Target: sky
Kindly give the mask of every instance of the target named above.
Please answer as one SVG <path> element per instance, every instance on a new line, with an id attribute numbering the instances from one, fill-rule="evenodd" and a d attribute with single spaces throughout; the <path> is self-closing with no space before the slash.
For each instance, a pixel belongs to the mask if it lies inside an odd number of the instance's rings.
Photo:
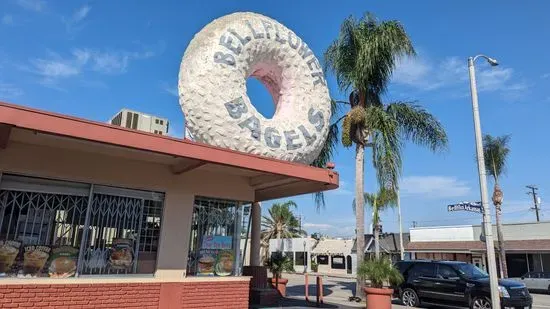
<path id="1" fill-rule="evenodd" d="M 461 212 L 448 213 L 446 204 L 480 199 L 466 58 L 481 52 L 497 59 L 501 65 L 492 68 L 481 60 L 476 63 L 482 131 L 494 135 L 511 134 L 511 149 L 507 172 L 500 182 L 504 193 L 503 222 L 523 222 L 535 220 L 532 200 L 524 186 L 537 184 L 542 201 L 541 220 L 550 219 L 550 210 L 545 202 L 550 165 L 544 140 L 550 130 L 550 93 L 549 20 L 550 2 L 486 1 L 260 1 L 236 0 L 212 1 L 78 1 L 0 0 L 0 100 L 104 122 L 124 106 L 170 119 L 170 135 L 182 137 L 184 121 L 178 100 L 177 83 L 179 67 L 184 51 L 195 33 L 215 18 L 237 11 L 257 12 L 276 19 L 299 35 L 321 61 L 325 49 L 337 36 L 341 22 L 349 15 L 359 17 L 369 10 L 382 20 L 396 19 L 402 22 L 417 51 L 417 58 L 400 59 L 384 101 L 414 101 L 428 110 L 442 122 L 449 136 L 449 150 L 440 154 L 432 154 L 427 150 L 408 143 L 403 154 L 403 174 L 400 185 L 404 230 L 417 226 L 480 224 L 480 214 Z M 326 193 L 327 206 L 316 211 L 312 195 L 290 198 L 298 204 L 296 212 L 301 215 L 303 226 L 309 233 L 318 232 L 333 236 L 349 237 L 355 233 L 355 218 L 351 207 L 354 185 L 354 150 L 340 147 L 334 159 L 340 178 L 340 189 Z M 273 102 L 264 87 L 256 80 L 248 80 L 248 94 L 258 110 L 269 118 L 274 112 Z M 383 232 L 398 232 L 397 211 L 390 209 L 382 214 Z M 377 187 L 372 166 L 367 159 L 365 174 L 365 190 L 372 193 Z M 347 99 L 347 94 L 339 90 L 330 72 L 327 77 L 331 97 L 338 99 Z M 368 231 L 371 217 L 367 209 L 365 226 Z M 269 201 L 262 204 L 264 211 L 275 201 Z"/>

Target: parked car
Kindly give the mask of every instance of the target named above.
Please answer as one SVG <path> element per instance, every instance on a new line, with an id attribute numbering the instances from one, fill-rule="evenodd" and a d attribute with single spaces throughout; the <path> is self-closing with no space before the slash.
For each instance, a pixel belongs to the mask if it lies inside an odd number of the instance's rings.
<path id="1" fill-rule="evenodd" d="M 398 261 L 395 266 L 399 269 L 405 280 L 397 289 L 397 295 L 405 306 L 416 307 L 422 303 L 461 306 L 468 306 L 473 309 L 486 309 L 491 308 L 491 302 L 489 280 L 489 274 L 469 263 L 453 261 Z M 524 308 L 532 308 L 532 298 L 524 283 L 512 280 L 499 280 L 499 287 L 501 307 Z"/>
<path id="2" fill-rule="evenodd" d="M 510 278 L 516 280 L 525 284 L 527 288 L 531 291 L 536 292 L 543 292 L 550 293 L 550 272 L 529 272 L 518 278 Z"/>

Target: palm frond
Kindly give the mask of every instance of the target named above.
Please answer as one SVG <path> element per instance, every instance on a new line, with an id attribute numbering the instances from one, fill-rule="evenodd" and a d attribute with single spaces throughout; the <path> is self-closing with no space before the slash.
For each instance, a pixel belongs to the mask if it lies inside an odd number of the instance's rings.
<path id="1" fill-rule="evenodd" d="M 402 151 L 402 142 L 400 138 L 400 128 L 398 122 L 380 106 L 369 106 L 367 109 L 367 115 L 365 125 L 366 129 L 371 132 L 371 140 L 373 147 L 373 163 L 376 170 L 377 180 L 381 187 L 385 187 L 389 185 L 395 186 L 401 173 L 402 163 L 401 155 Z"/>
<path id="2" fill-rule="evenodd" d="M 334 123 L 330 126 L 327 138 L 319 155 L 311 165 L 321 168 L 326 168 L 327 163 L 333 158 L 335 152 L 339 142 L 338 138 L 339 130 L 338 123 Z M 317 212 L 322 208 L 325 208 L 326 204 L 325 197 L 323 192 L 314 193 L 314 200 Z"/>
<path id="3" fill-rule="evenodd" d="M 510 135 L 505 135 L 496 137 L 486 134 L 483 138 L 483 147 L 485 162 L 485 166 L 487 173 L 494 178 L 495 182 L 498 182 L 499 177 L 506 172 L 506 165 L 510 149 L 509 145 L 511 137 Z"/>
<path id="4" fill-rule="evenodd" d="M 447 148 L 448 140 L 446 133 L 442 125 L 435 117 L 420 106 L 407 102 L 395 102 L 387 105 L 386 109 L 387 113 L 393 117 L 397 122 L 400 128 L 400 131 L 404 139 L 408 140 L 418 145 L 427 147 L 433 152 L 444 150 Z"/>
<path id="5" fill-rule="evenodd" d="M 373 14 L 368 13 L 361 21 L 357 29 L 360 48 L 358 49 L 354 72 L 355 88 L 366 93 L 370 91 L 380 94 L 385 92 L 397 60 L 406 55 L 416 55 L 413 46 L 404 28 L 400 22 L 393 20 L 380 22 L 375 18 Z"/>

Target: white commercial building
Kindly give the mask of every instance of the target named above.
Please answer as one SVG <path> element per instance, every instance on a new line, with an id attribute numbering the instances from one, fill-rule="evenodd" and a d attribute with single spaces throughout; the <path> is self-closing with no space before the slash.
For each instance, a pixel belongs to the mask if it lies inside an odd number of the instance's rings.
<path id="1" fill-rule="evenodd" d="M 340 275 L 347 274 L 356 274 L 356 254 L 351 252 L 354 245 L 354 240 L 348 239 L 349 240 L 341 239 L 323 239 L 325 240 L 320 240 L 313 250 L 312 254 L 314 259 L 318 266 L 318 272 L 324 274 L 336 274 Z"/>
<path id="2" fill-rule="evenodd" d="M 316 243 L 316 240 L 312 238 L 289 238 L 287 239 L 271 239 L 269 243 L 269 251 L 270 257 L 273 252 L 280 251 L 291 258 L 293 260 L 294 270 L 297 272 L 311 272 L 311 252 Z"/>
<path id="3" fill-rule="evenodd" d="M 407 251 L 411 253 L 412 259 L 458 260 L 469 262 L 484 268 L 486 267 L 486 256 L 485 243 L 481 241 L 482 237 L 482 229 L 480 225 L 463 225 L 459 226 L 419 227 L 410 229 L 410 242 L 407 246 Z M 529 271 L 550 271 L 550 221 L 548 222 L 516 223 L 503 225 L 503 235 L 506 252 L 506 260 L 509 277 L 518 277 Z M 496 227 L 493 225 L 493 233 L 495 240 L 495 247 L 497 246 L 496 237 Z"/>

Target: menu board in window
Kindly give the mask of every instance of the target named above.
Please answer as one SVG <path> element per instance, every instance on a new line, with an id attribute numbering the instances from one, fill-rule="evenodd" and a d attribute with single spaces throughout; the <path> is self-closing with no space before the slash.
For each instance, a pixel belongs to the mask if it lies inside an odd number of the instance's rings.
<path id="1" fill-rule="evenodd" d="M 212 275 L 223 276 L 228 276 L 232 274 L 235 257 L 232 250 L 232 237 L 228 236 L 205 236 L 203 238 L 199 254 L 198 265 L 198 271 L 199 275 L 212 276 Z"/>

